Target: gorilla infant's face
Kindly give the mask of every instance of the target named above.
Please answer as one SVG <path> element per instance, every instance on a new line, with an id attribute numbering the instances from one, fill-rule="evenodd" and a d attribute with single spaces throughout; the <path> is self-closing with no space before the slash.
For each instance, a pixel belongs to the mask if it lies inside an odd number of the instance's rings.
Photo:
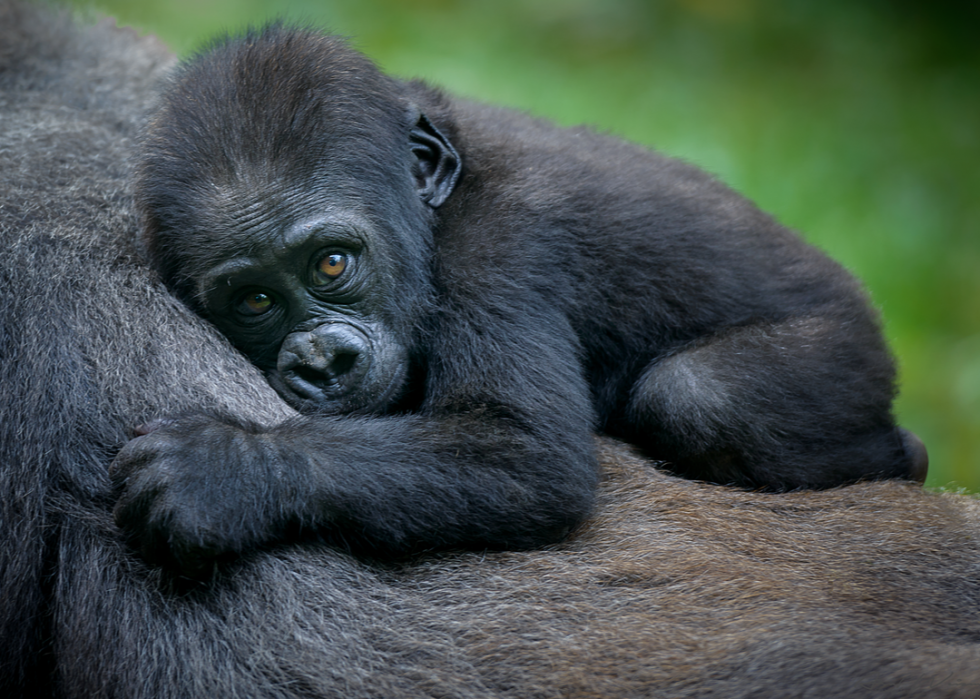
<path id="1" fill-rule="evenodd" d="M 274 51 L 268 55 L 269 66 L 239 73 L 235 63 L 226 77 L 236 89 L 176 91 L 155 122 L 155 133 L 146 140 L 137 183 L 148 254 L 170 288 L 214 324 L 268 376 L 271 385 L 292 405 L 303 412 L 382 412 L 408 393 L 409 366 L 410 358 L 426 361 L 423 326 L 434 319 L 435 211 L 451 194 L 461 171 L 461 160 L 452 145 L 414 105 L 391 93 L 395 87 L 366 62 L 357 62 L 340 86 L 336 74 L 318 75 L 320 57 L 295 74 L 308 86 L 291 94 L 272 78 L 279 75 L 284 56 Z"/>
<path id="2" fill-rule="evenodd" d="M 349 413 L 354 411 L 376 412 L 398 399 L 407 377 L 407 350 L 400 331 L 384 319 L 385 298 L 391 294 L 392 274 L 387 274 L 381 235 L 365 217 L 354 211 L 339 208 L 283 227 L 265 226 L 262 221 L 241 221 L 241 229 L 213 242 L 228 247 L 211 256 L 220 261 L 197 275 L 196 286 L 207 315 L 254 363 L 266 372 L 273 387 L 292 405 L 303 412 Z"/>

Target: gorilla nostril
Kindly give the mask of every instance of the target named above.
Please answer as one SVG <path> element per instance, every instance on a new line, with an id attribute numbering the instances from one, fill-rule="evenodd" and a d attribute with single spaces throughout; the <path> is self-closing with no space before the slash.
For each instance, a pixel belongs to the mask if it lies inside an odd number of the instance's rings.
<path id="1" fill-rule="evenodd" d="M 341 352 L 336 355 L 330 365 L 329 370 L 334 377 L 349 373 L 354 366 L 359 356 L 357 352 Z"/>

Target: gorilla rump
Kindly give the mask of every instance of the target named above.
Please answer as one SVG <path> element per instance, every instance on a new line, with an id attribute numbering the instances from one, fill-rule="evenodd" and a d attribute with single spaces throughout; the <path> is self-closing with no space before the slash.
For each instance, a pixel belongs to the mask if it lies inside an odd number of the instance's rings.
<path id="1" fill-rule="evenodd" d="M 691 166 L 582 128 L 565 130 L 522 114 L 459 100 L 419 82 L 393 80 L 337 38 L 275 25 L 220 43 L 182 67 L 147 130 L 136 190 L 149 251 L 168 285 L 243 351 L 303 416 L 269 430 L 206 414 L 168 418 L 147 427 L 116 459 L 114 470 L 122 489 L 116 517 L 149 558 L 190 569 L 221 553 L 241 551 L 305 528 L 342 539 L 356 549 L 385 554 L 445 546 L 524 547 L 558 541 L 590 511 L 597 475 L 592 430 L 625 438 L 692 478 L 770 489 L 822 488 L 866 478 L 924 477 L 925 455 L 920 443 L 892 420 L 894 369 L 875 315 L 859 285 L 845 270 L 732 191 Z"/>

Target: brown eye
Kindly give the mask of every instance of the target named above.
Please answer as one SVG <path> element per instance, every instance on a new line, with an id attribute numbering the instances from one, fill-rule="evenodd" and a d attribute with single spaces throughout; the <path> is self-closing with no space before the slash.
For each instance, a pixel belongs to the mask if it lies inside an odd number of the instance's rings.
<path id="1" fill-rule="evenodd" d="M 238 302 L 238 310 L 247 315 L 260 315 L 266 313 L 274 306 L 274 302 L 271 296 L 261 291 L 249 292 Z"/>
<path id="2" fill-rule="evenodd" d="M 315 270 L 315 282 L 319 285 L 326 284 L 338 278 L 344 273 L 348 266 L 348 259 L 346 255 L 341 253 L 331 253 L 322 258 L 317 264 Z"/>

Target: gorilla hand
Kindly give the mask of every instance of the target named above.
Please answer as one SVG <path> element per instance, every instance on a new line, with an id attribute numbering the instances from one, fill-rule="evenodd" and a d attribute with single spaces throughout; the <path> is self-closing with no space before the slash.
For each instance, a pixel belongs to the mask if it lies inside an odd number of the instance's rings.
<path id="1" fill-rule="evenodd" d="M 284 526 L 281 504 L 285 493 L 276 492 L 283 487 L 281 461 L 271 452 L 275 446 L 255 430 L 223 422 L 210 416 L 194 414 L 154 422 L 137 429 L 137 437 L 124 446 L 109 469 L 119 497 L 114 510 L 116 523 L 128 536 L 131 543 L 149 563 L 176 568 L 190 576 L 201 577 L 215 558 L 225 554 L 236 554 L 268 541 Z"/>

